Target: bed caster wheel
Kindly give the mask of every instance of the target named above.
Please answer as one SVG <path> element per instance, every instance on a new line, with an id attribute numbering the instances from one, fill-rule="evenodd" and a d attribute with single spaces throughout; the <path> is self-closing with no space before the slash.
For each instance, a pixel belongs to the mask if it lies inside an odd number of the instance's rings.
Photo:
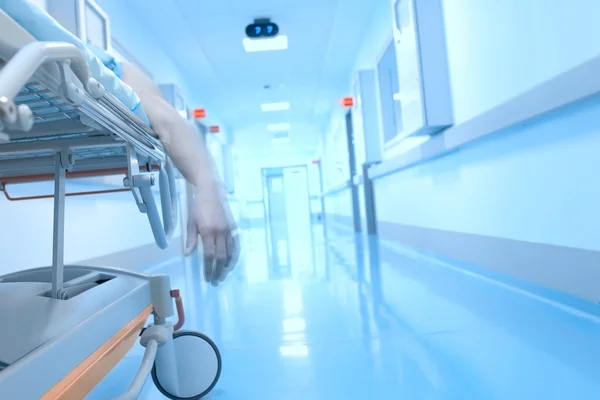
<path id="1" fill-rule="evenodd" d="M 195 331 L 178 331 L 173 334 L 173 348 L 177 366 L 177 383 L 169 378 L 168 368 L 161 368 L 161 364 L 155 362 L 151 373 L 154 384 L 163 395 L 172 400 L 195 400 L 203 398 L 215 387 L 221 374 L 222 362 L 220 353 L 215 343 L 207 336 Z"/>

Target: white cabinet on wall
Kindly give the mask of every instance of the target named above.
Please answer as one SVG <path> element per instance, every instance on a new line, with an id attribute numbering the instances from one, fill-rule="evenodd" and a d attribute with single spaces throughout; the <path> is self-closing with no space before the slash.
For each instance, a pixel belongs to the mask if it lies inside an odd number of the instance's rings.
<path id="1" fill-rule="evenodd" d="M 397 143 L 408 136 L 433 134 L 452 125 L 453 117 L 443 16 L 442 0 L 392 0 L 394 26 L 393 31 L 399 81 L 399 93 L 394 95 L 401 108 L 402 122 L 401 132 L 391 141 Z"/>

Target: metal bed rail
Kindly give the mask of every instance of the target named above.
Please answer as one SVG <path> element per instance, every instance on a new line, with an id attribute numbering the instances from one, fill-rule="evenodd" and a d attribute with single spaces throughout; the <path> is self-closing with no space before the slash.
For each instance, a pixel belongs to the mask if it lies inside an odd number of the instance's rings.
<path id="1" fill-rule="evenodd" d="M 174 169 L 161 143 L 144 123 L 91 76 L 89 67 L 80 50 L 72 44 L 52 42 L 31 42 L 12 55 L 0 69 L 0 132 L 8 134 L 11 142 L 0 144 L 0 183 L 7 198 L 6 184 L 44 180 L 51 177 L 55 180 L 54 200 L 53 293 L 59 299 L 61 295 L 63 280 L 64 221 L 65 205 L 65 179 L 79 175 L 98 176 L 118 168 L 117 173 L 125 173 L 124 189 L 132 192 L 139 210 L 147 215 L 156 243 L 161 248 L 167 247 L 174 232 L 177 219 L 177 195 Z M 159 213 L 152 188 L 156 185 L 155 173 L 158 169 L 161 209 Z"/>

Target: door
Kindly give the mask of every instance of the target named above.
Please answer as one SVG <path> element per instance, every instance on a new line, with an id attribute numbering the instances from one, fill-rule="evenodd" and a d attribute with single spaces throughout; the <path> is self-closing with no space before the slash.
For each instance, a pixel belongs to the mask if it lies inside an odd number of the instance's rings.
<path id="1" fill-rule="evenodd" d="M 286 167 L 283 172 L 284 178 L 284 187 L 287 215 L 289 245 L 290 257 L 292 261 L 292 276 L 297 277 L 303 275 L 312 274 L 313 256 L 313 239 L 311 219 L 308 174 L 306 166 Z"/>
<path id="2" fill-rule="evenodd" d="M 267 241 L 270 264 L 270 276 L 274 279 L 284 279 L 313 273 L 313 235 L 312 231 L 308 177 L 307 169 L 305 165 L 275 168 L 263 168 L 263 176 L 265 204 L 267 219 Z"/>
<path id="3" fill-rule="evenodd" d="M 269 274 L 272 278 L 277 279 L 286 278 L 291 276 L 291 272 L 289 248 L 288 225 L 287 217 L 288 213 L 284 185 L 284 175 L 282 170 L 269 169 L 264 172 L 264 177 L 266 197 L 267 233 L 267 241 L 270 263 Z"/>

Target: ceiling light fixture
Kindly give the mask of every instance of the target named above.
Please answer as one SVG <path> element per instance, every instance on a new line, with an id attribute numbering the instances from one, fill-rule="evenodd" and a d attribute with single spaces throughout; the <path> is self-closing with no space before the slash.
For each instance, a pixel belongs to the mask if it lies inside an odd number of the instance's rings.
<path id="1" fill-rule="evenodd" d="M 288 48 L 288 37 L 285 35 L 280 35 L 273 38 L 261 39 L 257 39 L 243 38 L 243 45 L 246 52 L 258 52 L 271 51 L 284 50 Z"/>
<path id="2" fill-rule="evenodd" d="M 284 137 L 282 138 L 272 138 L 272 140 L 271 141 L 273 145 L 281 145 L 290 143 L 291 139 L 288 137 Z"/>
<path id="3" fill-rule="evenodd" d="M 287 123 L 276 123 L 274 124 L 268 124 L 267 126 L 267 130 L 271 132 L 279 132 L 286 131 L 290 130 L 291 126 L 291 124 Z"/>
<path id="4" fill-rule="evenodd" d="M 269 112 L 282 111 L 289 110 L 290 108 L 290 103 L 288 102 L 277 102 L 275 103 L 266 103 L 261 105 L 261 110 L 264 112 Z"/>

